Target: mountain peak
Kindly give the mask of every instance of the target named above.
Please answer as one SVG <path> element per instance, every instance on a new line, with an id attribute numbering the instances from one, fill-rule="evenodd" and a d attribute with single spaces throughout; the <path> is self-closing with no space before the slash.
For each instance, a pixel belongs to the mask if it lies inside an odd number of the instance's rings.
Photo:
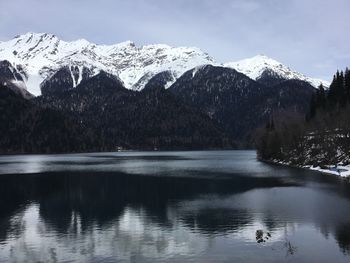
<path id="1" fill-rule="evenodd" d="M 128 40 L 123 42 L 122 42 L 117 45 L 129 47 L 135 47 L 136 46 L 135 42 L 131 41 L 132 40 Z"/>
<path id="2" fill-rule="evenodd" d="M 224 66 L 215 61 L 209 54 L 196 47 L 174 47 L 163 44 L 156 44 L 137 46 L 132 40 L 110 45 L 98 45 L 81 38 L 71 42 L 61 40 L 53 34 L 28 32 L 8 41 L 0 42 L 0 55 L 1 59 L 10 61 L 13 65 L 20 65 L 27 77 L 24 81 L 29 91 L 37 96 L 41 94 L 40 85 L 44 80 L 48 79 L 63 67 L 78 67 L 81 73 L 83 68 L 94 74 L 102 70 L 119 77 L 127 89 L 141 90 L 152 77 L 164 71 L 171 71 L 175 80 L 188 70 L 207 64 Z M 259 54 L 255 57 L 227 64 L 225 66 L 236 70 L 256 80 L 267 70 L 275 73 L 283 79 L 294 79 L 305 80 L 317 87 L 322 81 L 308 78 L 301 74 L 294 71 L 277 61 L 270 58 L 263 54 Z M 323 81 L 324 86 L 329 85 Z"/>
<path id="3" fill-rule="evenodd" d="M 259 54 L 253 57 L 249 58 L 247 58 L 236 62 L 234 63 L 245 64 L 247 65 L 264 67 L 275 65 L 283 65 L 282 63 L 276 60 L 271 58 L 264 54 Z"/>
<path id="4" fill-rule="evenodd" d="M 119 77 L 124 84 L 126 88 L 131 89 L 139 90 L 143 89 L 148 80 L 157 74 L 164 71 L 171 70 L 176 78 L 185 72 L 199 65 L 206 64 L 211 64 L 215 61 L 206 53 L 197 48 L 185 47 L 172 47 L 162 44 L 146 45 L 138 47 L 131 41 L 126 41 L 121 43 L 110 45 L 100 45 L 92 43 L 84 39 L 79 39 L 71 42 L 61 40 L 53 34 L 28 32 L 28 33 L 18 36 L 14 39 L 0 43 L 0 57 L 9 61 L 15 65 L 21 65 L 28 77 L 25 81 L 29 91 L 36 95 L 41 95 L 40 85 L 44 80 L 49 78 L 55 74 L 58 70 L 65 66 L 72 67 L 78 67 L 80 73 L 82 68 L 86 68 L 95 74 L 102 70 Z"/>
<path id="5" fill-rule="evenodd" d="M 36 41 L 48 39 L 57 39 L 57 36 L 53 34 L 44 33 L 28 32 L 26 33 L 21 35 L 17 35 L 12 39 L 15 40 L 24 40 L 29 42 L 31 41 L 35 42 Z"/>
<path id="6" fill-rule="evenodd" d="M 31 31 L 27 32 L 23 34 L 17 35 L 14 37 L 15 39 L 22 38 L 26 38 L 32 36 L 55 36 L 55 35 L 47 33 L 41 32 L 29 32 Z"/>
<path id="7" fill-rule="evenodd" d="M 259 58 L 268 59 L 270 58 L 266 55 L 262 53 L 259 54 L 252 58 Z"/>
<path id="8" fill-rule="evenodd" d="M 281 79 L 289 80 L 293 79 L 305 81 L 309 83 L 316 88 L 322 83 L 323 85 L 328 87 L 329 83 L 325 81 L 317 79 L 309 78 L 302 74 L 291 69 L 280 62 L 269 57 L 265 55 L 260 54 L 250 58 L 244 59 L 239 61 L 227 63 L 224 65 L 227 67 L 233 68 L 242 73 L 250 77 L 251 79 L 258 80 L 267 72 L 273 72 L 274 75 Z"/>

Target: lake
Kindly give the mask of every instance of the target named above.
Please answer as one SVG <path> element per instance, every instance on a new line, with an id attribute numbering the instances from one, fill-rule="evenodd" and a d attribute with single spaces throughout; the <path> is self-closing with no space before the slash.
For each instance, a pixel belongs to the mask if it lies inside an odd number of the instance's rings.
<path id="1" fill-rule="evenodd" d="M 51 155 L 16 155 L 0 157 L 0 262 L 350 262 L 350 185 L 336 177 L 315 172 L 262 163 L 257 161 L 255 151 L 195 151 L 191 152 L 130 152 Z"/>

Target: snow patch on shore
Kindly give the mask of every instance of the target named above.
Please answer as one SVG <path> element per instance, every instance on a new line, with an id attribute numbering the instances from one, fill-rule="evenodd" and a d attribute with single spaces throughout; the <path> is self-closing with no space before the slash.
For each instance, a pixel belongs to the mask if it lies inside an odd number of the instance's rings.
<path id="1" fill-rule="evenodd" d="M 311 170 L 318 171 L 323 173 L 336 175 L 342 177 L 350 177 L 350 165 L 346 166 L 342 166 L 338 165 L 337 166 L 333 165 L 329 166 L 315 167 L 306 167 L 304 168 L 308 168 Z"/>
<path id="2" fill-rule="evenodd" d="M 350 178 L 350 165 L 340 165 L 342 164 L 336 165 L 326 165 L 322 166 L 302 165 L 294 165 L 289 162 L 282 161 L 275 159 L 274 159 L 270 162 L 277 164 L 294 167 L 300 168 L 307 169 L 320 172 L 326 174 L 330 174 L 339 176 L 345 178 Z"/>

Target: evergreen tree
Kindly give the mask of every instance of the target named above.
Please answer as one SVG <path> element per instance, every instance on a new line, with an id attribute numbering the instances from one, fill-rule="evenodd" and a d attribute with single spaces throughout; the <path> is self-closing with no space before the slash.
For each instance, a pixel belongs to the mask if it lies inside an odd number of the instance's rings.
<path id="1" fill-rule="evenodd" d="M 275 128 L 274 120 L 272 116 L 271 121 L 271 125 L 270 126 L 271 130 L 274 130 Z"/>
<path id="2" fill-rule="evenodd" d="M 345 94 L 348 102 L 350 102 L 350 70 L 347 68 L 346 68 L 344 76 L 344 84 Z"/>
<path id="3" fill-rule="evenodd" d="M 316 93 L 313 94 L 310 101 L 310 106 L 309 113 L 306 117 L 306 121 L 307 119 L 308 121 L 315 117 L 316 114 L 319 109 L 323 109 L 323 111 L 326 107 L 326 95 L 325 90 L 322 84 L 321 84 L 316 92 Z"/>
<path id="4" fill-rule="evenodd" d="M 338 107 L 336 106 L 345 106 L 345 105 L 347 101 L 347 91 L 345 85 L 345 79 L 343 71 L 339 72 L 340 71 L 337 71 L 330 86 L 328 96 L 328 103 L 330 107 L 330 111 L 331 110 Z"/>
<path id="5" fill-rule="evenodd" d="M 342 70 L 339 75 L 338 84 L 338 99 L 340 106 L 344 107 L 347 101 L 346 95 L 345 84 L 344 72 Z"/>
<path id="6" fill-rule="evenodd" d="M 309 120 L 315 117 L 317 108 L 318 107 L 318 103 L 319 91 L 317 91 L 317 93 L 312 94 L 311 100 L 310 103 L 310 108 L 309 117 L 308 115 L 307 120 Z"/>
<path id="7" fill-rule="evenodd" d="M 266 158 L 270 160 L 280 160 L 298 164 L 306 165 L 315 164 L 317 165 L 324 164 L 336 163 L 348 157 L 350 152 L 350 140 L 349 136 L 350 126 L 349 118 L 350 110 L 349 104 L 350 94 L 350 73 L 348 68 L 343 72 L 338 71 L 334 76 L 328 92 L 321 85 L 312 97 L 310 103 L 310 111 L 305 122 L 302 118 L 294 120 L 285 112 L 274 120 L 275 129 L 271 130 L 271 120 L 265 130 L 259 130 L 256 141 L 257 143 L 258 156 L 261 158 Z M 314 118 L 315 114 L 318 117 Z"/>
<path id="8" fill-rule="evenodd" d="M 329 104 L 328 105 L 331 109 L 334 106 L 335 102 L 336 95 L 337 89 L 336 84 L 337 86 L 336 75 L 335 76 L 334 74 L 333 79 L 330 85 L 327 99 L 328 99 Z"/>
<path id="9" fill-rule="evenodd" d="M 325 90 L 322 84 L 319 87 L 318 91 L 317 106 L 319 108 L 325 109 L 326 107 L 326 95 Z"/>

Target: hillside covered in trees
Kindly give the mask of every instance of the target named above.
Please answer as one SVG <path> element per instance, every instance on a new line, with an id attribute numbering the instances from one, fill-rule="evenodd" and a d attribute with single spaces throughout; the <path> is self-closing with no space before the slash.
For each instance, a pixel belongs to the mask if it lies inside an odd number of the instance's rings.
<path id="1" fill-rule="evenodd" d="M 287 112 L 277 112 L 273 114 L 265 127 L 259 129 L 256 134 L 256 142 L 259 158 L 267 160 L 301 166 L 306 166 L 321 167 L 333 164 L 346 165 L 350 164 L 350 72 L 348 68 L 345 71 L 337 72 L 334 77 L 329 89 L 324 89 L 321 85 L 312 98 L 310 104 L 310 112 L 305 116 Z"/>
<path id="2" fill-rule="evenodd" d="M 85 135 L 83 126 L 71 118 L 66 116 L 59 112 L 52 109 L 44 108 L 38 106 L 33 101 L 23 98 L 22 94 L 17 93 L 12 89 L 7 86 L 0 85 L 0 152 L 5 154 L 22 153 L 41 153 L 64 152 L 70 152 L 85 151 L 92 148 L 92 141 Z"/>
<path id="3" fill-rule="evenodd" d="M 0 153 L 6 154 L 19 153 L 56 153 L 69 152 L 114 151 L 121 148 L 126 149 L 218 149 L 234 147 L 234 142 L 228 139 L 209 117 L 192 107 L 186 105 L 165 89 L 153 87 L 139 92 L 127 90 L 116 78 L 103 72 L 94 77 L 81 83 L 77 88 L 58 93 L 34 98 L 28 100 L 7 85 L 0 86 Z"/>

